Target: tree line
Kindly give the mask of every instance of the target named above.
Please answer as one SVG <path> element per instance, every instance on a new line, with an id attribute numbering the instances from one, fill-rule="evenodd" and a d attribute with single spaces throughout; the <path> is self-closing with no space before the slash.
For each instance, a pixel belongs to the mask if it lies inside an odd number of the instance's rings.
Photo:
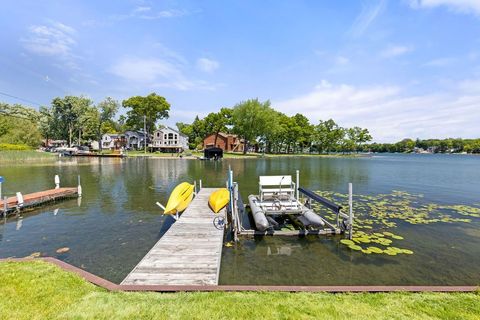
<path id="1" fill-rule="evenodd" d="M 123 100 L 121 105 L 127 109 L 126 115 L 120 115 L 117 120 L 115 117 L 121 104 L 109 96 L 95 105 L 92 100 L 83 96 L 73 96 L 57 97 L 53 99 L 50 106 L 42 106 L 38 110 L 17 104 L 12 105 L 0 102 L 0 143 L 23 144 L 33 147 L 38 147 L 43 140 L 65 140 L 69 146 L 85 144 L 90 141 L 99 141 L 99 146 L 103 134 L 124 132 L 126 130 L 141 130 L 145 128 L 147 133 L 152 133 L 156 128 L 156 122 L 169 116 L 170 105 L 164 97 L 153 93 L 146 96 L 136 96 Z"/>
<path id="2" fill-rule="evenodd" d="M 364 144 L 372 140 L 368 130 L 360 127 L 346 128 L 341 127 L 331 119 L 312 124 L 308 118 L 299 113 L 292 116 L 288 116 L 274 109 L 269 101 L 262 102 L 257 99 L 251 99 L 239 103 L 231 108 L 222 108 L 217 112 L 213 112 L 201 119 L 198 115 L 192 123 L 176 123 L 179 130 L 189 137 L 190 149 L 200 148 L 205 137 L 215 133 L 215 146 L 220 132 L 237 134 L 244 142 L 244 154 L 251 146 L 257 151 L 261 150 L 267 153 L 304 153 L 353 152 L 362 150 Z"/>
<path id="3" fill-rule="evenodd" d="M 413 152 L 421 149 L 436 153 L 457 152 L 480 153 L 480 139 L 433 139 L 419 140 L 405 139 L 396 143 L 367 143 L 373 140 L 367 129 L 358 127 L 344 128 L 331 119 L 312 124 L 308 118 L 299 113 L 289 116 L 274 109 L 269 101 L 260 101 L 256 99 L 249 99 L 229 108 L 225 107 L 202 118 L 197 116 L 192 123 L 177 123 L 178 130 L 188 136 L 191 149 L 201 148 L 204 138 L 214 133 L 216 141 L 220 132 L 237 134 L 245 143 L 244 153 L 250 148 L 267 153 L 296 153 L 365 152 Z M 52 140 L 66 140 L 68 145 L 81 145 L 94 140 L 100 141 L 104 133 L 119 133 L 128 130 L 144 130 L 151 134 L 157 127 L 158 121 L 169 117 L 170 105 L 165 98 L 154 93 L 145 96 L 134 96 L 119 102 L 112 98 L 108 97 L 96 104 L 89 98 L 82 96 L 73 96 L 57 97 L 53 99 L 50 106 L 42 106 L 37 110 L 23 105 L 0 103 L 0 143 L 23 144 L 33 147 L 38 147 L 43 139 Z M 126 109 L 126 113 L 116 117 L 121 105 Z"/>
<path id="4" fill-rule="evenodd" d="M 373 143 L 364 146 L 364 151 L 379 152 L 392 152 L 409 153 L 423 150 L 435 153 L 460 153 L 464 152 L 469 153 L 480 153 L 480 139 L 446 138 L 448 139 L 423 139 L 425 140 L 417 139 L 416 140 L 410 139 L 404 139 L 395 143 Z"/>

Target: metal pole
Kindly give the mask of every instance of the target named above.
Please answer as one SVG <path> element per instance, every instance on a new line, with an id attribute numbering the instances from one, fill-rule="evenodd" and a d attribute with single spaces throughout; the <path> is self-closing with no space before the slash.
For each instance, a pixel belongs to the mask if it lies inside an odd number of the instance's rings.
<path id="1" fill-rule="evenodd" d="M 349 194 L 349 199 L 348 197 L 349 205 L 349 236 L 350 240 L 352 238 L 353 230 L 353 188 L 352 183 L 350 183 L 348 184 Z"/>
<path id="2" fill-rule="evenodd" d="M 144 152 L 146 155 L 147 151 L 147 140 L 146 125 L 146 115 L 144 115 Z"/>
<path id="3" fill-rule="evenodd" d="M 3 199 L 5 200 L 3 200 L 4 202 L 4 216 L 6 219 L 7 213 L 7 208 L 8 210 L 7 203 L 7 199 L 6 195 Z"/>
<path id="4" fill-rule="evenodd" d="M 299 170 L 296 170 L 296 197 L 297 201 L 299 201 L 299 190 L 298 190 L 300 186 L 299 185 Z"/>

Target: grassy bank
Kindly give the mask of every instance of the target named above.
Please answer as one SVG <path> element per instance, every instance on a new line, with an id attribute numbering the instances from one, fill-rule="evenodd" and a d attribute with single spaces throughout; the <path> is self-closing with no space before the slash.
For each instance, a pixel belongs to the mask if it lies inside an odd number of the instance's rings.
<path id="1" fill-rule="evenodd" d="M 108 292 L 89 283 L 75 275 L 64 271 L 57 267 L 41 261 L 33 262 L 6 262 L 0 264 L 0 319 L 7 319 L 180 319 L 247 319 L 251 318 L 272 319 L 314 319 L 318 318 L 341 319 L 477 319 L 480 312 L 480 293 L 426 293 L 338 294 L 316 293 L 255 293 L 251 292 L 235 293 L 136 293 Z"/>
<path id="2" fill-rule="evenodd" d="M 40 152 L 33 150 L 0 150 L 0 163 L 16 163 L 20 162 L 39 161 L 47 161 L 54 160 L 58 158 L 58 154 L 44 152 Z"/>

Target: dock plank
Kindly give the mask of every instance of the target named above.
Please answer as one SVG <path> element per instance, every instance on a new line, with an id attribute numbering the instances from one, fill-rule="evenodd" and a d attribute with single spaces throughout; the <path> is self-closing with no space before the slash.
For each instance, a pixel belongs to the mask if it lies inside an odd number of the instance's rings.
<path id="1" fill-rule="evenodd" d="M 202 188 L 189 206 L 180 217 L 151 249 L 123 281 L 122 284 L 129 285 L 217 285 L 223 244 L 224 230 L 217 229 L 213 224 L 214 214 L 208 205 L 208 199 L 211 193 L 218 189 L 210 188 Z M 225 216 L 225 209 L 219 213 Z"/>

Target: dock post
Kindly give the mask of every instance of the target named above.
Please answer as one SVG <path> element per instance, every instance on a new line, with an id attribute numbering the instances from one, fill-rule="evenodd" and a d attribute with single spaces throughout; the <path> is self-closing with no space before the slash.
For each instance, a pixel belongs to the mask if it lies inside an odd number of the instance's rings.
<path id="1" fill-rule="evenodd" d="M 16 192 L 17 203 L 17 207 L 19 208 L 23 207 L 24 201 L 23 196 L 21 192 Z"/>
<path id="2" fill-rule="evenodd" d="M 79 198 L 80 197 L 82 196 L 82 189 L 80 181 L 80 175 L 78 175 L 78 185 L 77 190 Z"/>
<path id="3" fill-rule="evenodd" d="M 200 178 L 199 183 L 199 192 L 202 188 L 202 181 Z"/>
<path id="4" fill-rule="evenodd" d="M 59 189 L 60 187 L 60 180 L 59 175 L 55 175 L 54 179 L 55 185 L 55 189 Z"/>
<path id="5" fill-rule="evenodd" d="M 7 199 L 9 199 L 6 196 L 3 198 L 4 210 L 3 212 L 5 219 L 7 215 L 8 204 L 7 203 Z"/>
<path id="6" fill-rule="evenodd" d="M 348 198 L 349 206 L 349 238 L 352 239 L 353 233 L 353 187 L 352 183 L 350 183 L 348 184 L 349 194 Z"/>
<path id="7" fill-rule="evenodd" d="M 197 184 L 195 179 L 194 184 L 194 194 L 196 197 L 197 193 Z"/>
<path id="8" fill-rule="evenodd" d="M 236 182 L 234 185 L 234 219 L 231 220 L 234 220 L 234 241 L 237 242 L 239 241 L 238 235 L 241 229 L 241 224 L 238 209 L 238 205 L 237 207 L 239 196 L 238 185 Z"/>
<path id="9" fill-rule="evenodd" d="M 296 197 L 297 201 L 299 201 L 299 186 L 300 188 L 299 183 L 299 170 L 296 170 Z"/>

